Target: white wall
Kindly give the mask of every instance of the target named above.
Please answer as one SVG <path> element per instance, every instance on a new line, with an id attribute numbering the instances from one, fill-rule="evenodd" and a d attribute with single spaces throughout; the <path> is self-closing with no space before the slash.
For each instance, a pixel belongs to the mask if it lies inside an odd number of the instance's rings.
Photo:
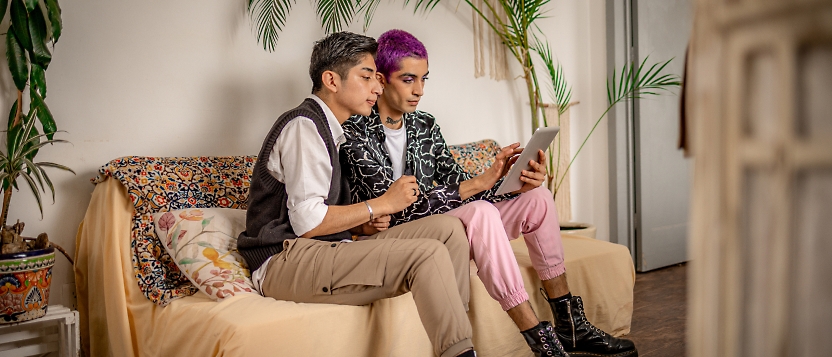
<path id="1" fill-rule="evenodd" d="M 257 153 L 264 133 L 279 114 L 297 104 L 311 90 L 307 72 L 312 43 L 323 35 L 309 2 L 301 0 L 296 5 L 274 53 L 267 53 L 257 44 L 242 1 L 121 2 L 92 0 L 63 2 L 64 33 L 55 49 L 53 61 L 47 72 L 49 104 L 60 128 L 69 132 L 61 136 L 73 144 L 44 148 L 37 159 L 61 163 L 76 169 L 77 176 L 55 171 L 51 176 L 58 190 L 55 205 L 46 204 L 42 221 L 32 196 L 24 191 L 15 194 L 9 220 L 20 219 L 26 222 L 28 236 L 46 231 L 55 242 L 74 252 L 74 238 L 94 187 L 89 182 L 101 165 L 114 158 L 127 155 L 181 156 L 200 155 L 243 155 Z M 425 43 L 431 55 L 431 77 L 428 90 L 420 108 L 435 113 L 450 144 L 492 138 L 503 144 L 528 140 L 530 129 L 522 80 L 496 82 L 485 78 L 474 79 L 470 11 L 465 3 L 445 0 L 429 16 L 413 15 L 410 9 L 401 10 L 401 2 L 382 4 L 367 35 L 376 36 L 393 27 L 411 31 Z M 597 103 L 604 98 L 604 4 L 565 0 L 550 4 L 550 18 L 541 20 L 575 90 L 574 98 L 582 103 L 573 110 L 573 136 L 582 137 L 604 108 Z M 608 239 L 606 136 L 606 125 L 600 126 L 572 171 L 575 219 L 599 225 L 599 239 Z M 66 305 L 72 302 L 63 289 L 74 280 L 70 265 L 59 257 L 54 270 L 52 302 Z M 0 108 L 9 108 L 16 95 L 8 71 L 0 69 Z M 361 31 L 360 24 L 351 29 Z"/>

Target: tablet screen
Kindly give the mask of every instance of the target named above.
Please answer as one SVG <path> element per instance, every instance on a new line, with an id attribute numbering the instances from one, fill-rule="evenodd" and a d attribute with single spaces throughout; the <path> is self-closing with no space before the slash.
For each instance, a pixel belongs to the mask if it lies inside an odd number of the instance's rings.
<path id="1" fill-rule="evenodd" d="M 527 163 L 532 160 L 538 160 L 538 150 L 546 151 L 558 132 L 560 127 L 547 127 L 543 128 L 538 128 L 525 147 L 519 158 L 512 167 L 495 194 L 499 195 L 506 194 L 520 189 L 524 184 L 520 179 L 523 170 L 531 170 L 531 166 Z"/>

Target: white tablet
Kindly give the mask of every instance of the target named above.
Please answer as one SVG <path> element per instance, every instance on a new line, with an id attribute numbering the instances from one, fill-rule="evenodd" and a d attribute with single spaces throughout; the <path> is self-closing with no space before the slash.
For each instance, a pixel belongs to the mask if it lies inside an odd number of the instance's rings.
<path id="1" fill-rule="evenodd" d="M 559 127 L 543 127 L 537 129 L 525 147 L 519 158 L 511 168 L 496 193 L 498 195 L 506 194 L 520 189 L 524 183 L 520 179 L 523 170 L 531 170 L 531 166 L 527 163 L 532 160 L 538 161 L 538 150 L 542 150 L 546 152 L 556 135 L 559 131 Z"/>

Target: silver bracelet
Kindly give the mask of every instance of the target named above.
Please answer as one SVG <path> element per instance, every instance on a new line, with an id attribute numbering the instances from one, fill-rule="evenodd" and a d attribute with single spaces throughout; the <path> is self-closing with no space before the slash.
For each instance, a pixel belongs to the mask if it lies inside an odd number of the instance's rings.
<path id="1" fill-rule="evenodd" d="M 372 221 L 374 218 L 373 210 L 372 209 L 368 202 L 369 201 L 364 201 L 364 202 L 368 209 L 369 213 L 369 221 Z"/>

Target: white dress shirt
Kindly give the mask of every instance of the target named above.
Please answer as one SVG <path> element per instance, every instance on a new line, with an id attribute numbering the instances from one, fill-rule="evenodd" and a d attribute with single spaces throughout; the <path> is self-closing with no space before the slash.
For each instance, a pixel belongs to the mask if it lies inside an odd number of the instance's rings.
<path id="1" fill-rule="evenodd" d="M 286 186 L 287 196 L 287 207 L 289 211 L 289 220 L 296 236 L 300 237 L 322 223 L 329 207 L 323 202 L 329 194 L 332 171 L 329 154 L 314 122 L 308 118 L 299 116 L 290 120 L 279 135 L 268 159 L 267 168 L 271 175 Z M 346 141 L 342 127 L 331 110 L 320 98 L 313 94 L 308 97 L 316 101 L 324 112 L 337 149 Z M 258 292 L 270 258 L 251 274 L 255 287 Z"/>
<path id="2" fill-rule="evenodd" d="M 328 151 L 312 119 L 299 116 L 289 121 L 277 139 L 267 162 L 267 170 L 279 181 L 285 184 L 287 193 L 287 205 L 290 221 L 295 234 L 301 236 L 321 224 L 328 209 L 324 201 L 329 195 L 332 168 Z M 346 141 L 342 127 L 326 104 L 317 95 L 308 96 L 319 104 L 324 112 L 337 148 Z"/>

